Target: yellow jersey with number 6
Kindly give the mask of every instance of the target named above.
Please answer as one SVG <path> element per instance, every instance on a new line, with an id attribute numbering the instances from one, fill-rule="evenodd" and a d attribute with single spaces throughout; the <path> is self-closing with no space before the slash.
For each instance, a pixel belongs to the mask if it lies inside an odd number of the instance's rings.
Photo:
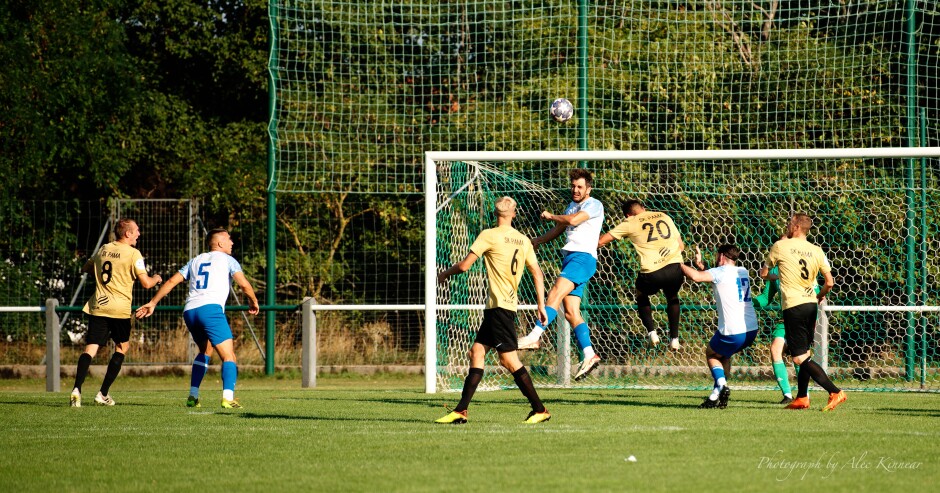
<path id="1" fill-rule="evenodd" d="M 528 266 L 533 268 L 539 266 L 530 239 L 510 226 L 504 226 L 483 230 L 470 247 L 471 252 L 484 259 L 488 282 L 488 292 L 486 304 L 487 309 L 498 307 L 517 312 L 518 304 L 518 286 L 524 271 Z"/>
<path id="2" fill-rule="evenodd" d="M 802 238 L 787 238 L 776 242 L 771 248 L 766 258 L 766 264 L 769 268 L 780 267 L 778 272 L 781 297 L 781 307 L 786 309 L 808 303 L 817 303 L 816 289 L 818 273 L 831 273 L 831 266 L 822 249 Z"/>
<path id="3" fill-rule="evenodd" d="M 134 283 L 139 274 L 146 274 L 146 269 L 141 253 L 135 248 L 125 243 L 115 241 L 102 246 L 93 258 L 95 283 L 95 289 L 92 296 L 83 308 L 84 312 L 91 315 L 112 318 L 131 318 L 132 292 Z"/>

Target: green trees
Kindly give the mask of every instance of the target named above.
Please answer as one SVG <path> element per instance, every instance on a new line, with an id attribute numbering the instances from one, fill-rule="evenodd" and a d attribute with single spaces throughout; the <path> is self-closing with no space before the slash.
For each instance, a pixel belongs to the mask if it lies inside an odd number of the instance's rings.
<path id="1" fill-rule="evenodd" d="M 161 2 L 104 1 L 84 9 L 75 2 L 60 0 L 13 1 L 0 6 L 2 78 L 4 90 L 0 96 L 0 172 L 9 178 L 2 187 L 4 200 L 41 196 L 45 198 L 166 197 L 197 195 L 206 199 L 222 222 L 233 205 L 259 193 L 264 178 L 266 101 L 265 66 L 267 48 L 264 1 L 211 3 L 187 1 Z"/>
<path id="2" fill-rule="evenodd" d="M 577 10 L 571 1 L 446 3 L 406 0 L 397 2 L 280 2 L 281 49 L 274 57 L 279 86 L 278 185 L 280 193 L 278 247 L 283 253 L 284 300 L 311 294 L 339 300 L 389 296 L 387 289 L 374 288 L 389 267 L 363 266 L 365 252 L 389 253 L 388 264 L 403 261 L 409 301 L 420 299 L 422 152 L 431 149 L 575 149 L 578 121 L 562 126 L 547 120 L 547 102 L 563 94 L 578 103 Z M 7 0 L 0 9 L 0 200 L 201 197 L 207 224 L 242 228 L 244 247 L 257 270 L 263 263 L 266 176 L 268 103 L 268 2 L 263 0 L 97 0 Z M 879 2 L 764 1 L 747 3 L 724 1 L 657 2 L 633 0 L 593 3 L 589 21 L 587 128 L 589 147 L 599 149 L 898 146 L 907 144 L 903 6 Z M 937 122 L 937 15 L 918 12 L 918 106 L 925 108 L 927 129 Z M 817 57 L 845 61 L 821 70 L 808 62 Z M 928 144 L 937 145 L 936 132 L 928 132 Z"/>

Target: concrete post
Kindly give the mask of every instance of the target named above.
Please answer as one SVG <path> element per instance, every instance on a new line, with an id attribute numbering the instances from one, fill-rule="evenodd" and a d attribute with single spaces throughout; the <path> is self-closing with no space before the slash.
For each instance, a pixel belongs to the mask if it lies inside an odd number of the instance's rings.
<path id="1" fill-rule="evenodd" d="M 60 328 L 59 317 L 55 310 L 58 305 L 58 299 L 46 299 L 45 308 L 46 332 L 46 355 L 45 359 L 46 367 L 46 392 L 60 392 Z"/>
<path id="2" fill-rule="evenodd" d="M 301 305 L 302 319 L 302 388 L 316 388 L 317 367 L 316 326 L 316 317 L 313 307 L 317 302 L 312 298 L 306 298 Z"/>

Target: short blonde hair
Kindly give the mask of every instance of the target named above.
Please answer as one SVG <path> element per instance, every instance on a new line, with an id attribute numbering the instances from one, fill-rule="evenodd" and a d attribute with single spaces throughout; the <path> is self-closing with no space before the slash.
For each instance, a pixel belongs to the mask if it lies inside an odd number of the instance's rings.
<path id="1" fill-rule="evenodd" d="M 505 217 L 509 216 L 516 211 L 517 204 L 515 200 L 508 196 L 504 196 L 497 200 L 495 204 L 495 213 L 500 217 Z"/>

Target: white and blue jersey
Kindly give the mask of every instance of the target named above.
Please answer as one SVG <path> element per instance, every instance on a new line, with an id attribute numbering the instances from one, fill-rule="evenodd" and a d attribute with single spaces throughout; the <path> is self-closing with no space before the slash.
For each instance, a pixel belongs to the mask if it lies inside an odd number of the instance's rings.
<path id="1" fill-rule="evenodd" d="M 188 281 L 189 291 L 183 314 L 183 318 L 195 341 L 199 343 L 209 340 L 214 346 L 233 337 L 224 312 L 224 308 L 230 291 L 233 274 L 242 271 L 239 263 L 232 257 L 224 252 L 214 251 L 197 255 L 178 272 Z"/>
<path id="2" fill-rule="evenodd" d="M 604 219 L 604 207 L 599 200 L 589 197 L 580 203 L 571 202 L 566 209 L 564 215 L 576 214 L 583 211 L 589 215 L 589 219 L 576 226 L 567 226 L 566 231 L 566 243 L 562 249 L 564 254 L 575 252 L 585 252 L 597 259 L 597 245 Z"/>
<path id="3" fill-rule="evenodd" d="M 224 252 L 214 251 L 197 255 L 178 272 L 188 281 L 189 290 L 187 299 L 184 309 L 186 311 L 210 304 L 225 305 L 229 295 L 233 274 L 242 271 L 239 263 L 232 257 Z"/>
<path id="4" fill-rule="evenodd" d="M 707 270 L 713 278 L 713 289 L 718 311 L 718 330 L 721 334 L 726 336 L 742 334 L 758 330 L 756 313 L 751 300 L 750 289 L 750 281 L 747 270 L 740 266 L 726 265 Z"/>

